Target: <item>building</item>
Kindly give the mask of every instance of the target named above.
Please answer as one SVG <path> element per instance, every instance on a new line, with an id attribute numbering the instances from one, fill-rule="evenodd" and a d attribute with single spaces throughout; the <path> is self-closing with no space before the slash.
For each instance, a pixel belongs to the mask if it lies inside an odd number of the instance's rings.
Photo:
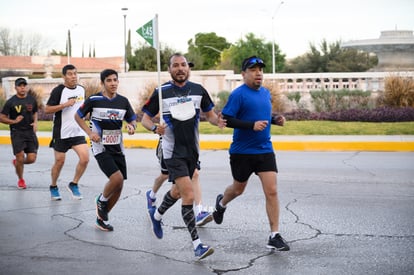
<path id="1" fill-rule="evenodd" d="M 382 31 L 380 37 L 377 39 L 370 39 L 350 41 L 346 42 L 341 45 L 344 48 L 353 48 L 367 52 L 374 53 L 378 56 L 378 65 L 371 71 L 414 71 L 414 40 L 413 31 L 407 30 L 390 30 L 388 31 Z"/>
<path id="2" fill-rule="evenodd" d="M 107 68 L 113 69 L 119 72 L 123 71 L 123 57 L 113 57 L 97 58 L 79 57 L 53 56 L 0 56 L 0 72 L 3 76 L 6 72 L 9 76 L 12 72 L 19 76 L 35 76 L 47 78 L 50 78 L 54 75 L 60 75 L 63 67 L 69 63 L 73 64 L 77 67 L 78 73 L 97 73 Z"/>

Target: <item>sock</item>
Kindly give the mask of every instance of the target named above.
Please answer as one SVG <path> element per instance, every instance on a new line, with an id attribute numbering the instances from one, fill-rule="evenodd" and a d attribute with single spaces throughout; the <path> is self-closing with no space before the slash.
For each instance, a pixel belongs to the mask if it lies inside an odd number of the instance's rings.
<path id="1" fill-rule="evenodd" d="M 196 216 L 202 212 L 202 204 L 198 204 L 197 206 L 196 204 L 195 211 Z"/>
<path id="2" fill-rule="evenodd" d="M 158 212 L 162 215 L 173 205 L 176 203 L 177 199 L 174 199 L 171 195 L 169 190 L 165 195 L 161 204 L 158 208 Z"/>
<path id="3" fill-rule="evenodd" d="M 156 194 L 151 188 L 150 194 L 149 195 L 151 199 L 156 199 Z"/>
<path id="4" fill-rule="evenodd" d="M 197 245 L 201 244 L 201 240 L 199 238 L 197 239 L 193 241 L 192 241 L 194 249 L 194 250 L 199 246 Z"/>
<path id="5" fill-rule="evenodd" d="M 187 227 L 193 241 L 199 239 L 198 233 L 196 227 L 195 218 L 194 214 L 193 205 L 182 205 L 181 208 L 182 218 Z"/>
<path id="6" fill-rule="evenodd" d="M 100 196 L 99 200 L 103 202 L 109 201 L 108 200 L 108 198 L 104 197 L 103 194 L 103 192 Z"/>
<path id="7" fill-rule="evenodd" d="M 275 232 L 271 232 L 271 238 L 275 237 L 276 234 L 279 234 L 279 231 L 273 231 Z"/>
<path id="8" fill-rule="evenodd" d="M 220 200 L 219 205 L 220 207 L 225 208 L 227 207 L 222 204 L 222 200 Z"/>
<path id="9" fill-rule="evenodd" d="M 154 214 L 154 218 L 155 220 L 160 221 L 161 220 L 163 215 L 158 212 L 160 211 L 156 210 Z"/>
<path id="10" fill-rule="evenodd" d="M 71 185 L 77 185 L 77 183 L 73 182 L 68 183 Z"/>

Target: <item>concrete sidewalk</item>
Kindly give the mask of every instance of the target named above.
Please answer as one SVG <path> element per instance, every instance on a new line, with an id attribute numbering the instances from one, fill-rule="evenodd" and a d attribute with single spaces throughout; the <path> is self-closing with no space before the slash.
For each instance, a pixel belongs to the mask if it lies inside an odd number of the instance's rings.
<path id="1" fill-rule="evenodd" d="M 323 136 L 319 135 L 315 136 L 311 135 L 303 136 L 283 136 L 275 135 L 271 137 L 275 150 L 280 151 L 414 151 L 414 135 L 392 135 L 388 136 L 364 135 L 351 136 L 347 135 Z M 232 135 L 200 135 L 200 148 L 203 150 L 225 150 L 229 148 L 232 139 Z M 158 141 L 158 136 L 150 133 L 146 134 L 139 133 L 131 136 L 124 134 L 124 144 L 126 148 L 155 148 Z M 39 142 L 41 146 L 48 146 L 51 138 L 51 132 L 38 132 Z M 8 131 L 0 131 L 0 144 L 10 144 L 9 130 Z"/>

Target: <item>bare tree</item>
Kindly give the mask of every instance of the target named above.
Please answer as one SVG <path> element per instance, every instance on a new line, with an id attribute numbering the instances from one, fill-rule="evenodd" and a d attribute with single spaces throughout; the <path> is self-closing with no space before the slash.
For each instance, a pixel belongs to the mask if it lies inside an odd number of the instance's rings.
<path id="1" fill-rule="evenodd" d="M 41 34 L 35 33 L 26 34 L 22 31 L 16 32 L 12 34 L 9 28 L 0 27 L 0 54 L 6 56 L 14 55 L 15 56 L 32 56 L 42 54 L 47 54 L 47 52 L 41 52 L 48 48 L 48 42 L 43 38 Z"/>
<path id="2" fill-rule="evenodd" d="M 10 30 L 6 28 L 1 27 L 0 30 L 0 54 L 5 55 L 10 55 L 11 53 L 11 48 L 12 48 L 10 44 L 11 40 L 10 34 Z"/>

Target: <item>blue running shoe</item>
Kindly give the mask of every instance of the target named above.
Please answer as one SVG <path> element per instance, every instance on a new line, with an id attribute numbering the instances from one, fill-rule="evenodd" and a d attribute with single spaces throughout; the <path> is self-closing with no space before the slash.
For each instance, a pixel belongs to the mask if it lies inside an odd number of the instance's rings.
<path id="1" fill-rule="evenodd" d="M 56 200 L 61 200 L 61 198 L 58 187 L 56 186 L 50 186 L 51 200 L 58 201 Z"/>
<path id="2" fill-rule="evenodd" d="M 156 199 L 154 197 L 154 199 L 150 197 L 151 190 L 149 190 L 146 192 L 147 206 L 148 210 L 154 207 L 156 207 L 155 204 Z"/>
<path id="3" fill-rule="evenodd" d="M 205 211 L 201 211 L 196 217 L 196 226 L 202 226 L 212 221 L 213 219 L 212 213 Z"/>
<path id="4" fill-rule="evenodd" d="M 156 220 L 154 217 L 155 211 L 157 211 L 158 210 L 154 207 L 148 210 L 148 214 L 150 218 L 151 219 L 153 232 L 158 239 L 162 239 L 163 235 L 162 225 L 161 221 Z"/>
<path id="5" fill-rule="evenodd" d="M 210 255 L 214 253 L 214 249 L 211 247 L 206 245 L 200 244 L 199 244 L 195 250 L 194 250 L 196 258 L 197 256 L 199 260 L 203 259 Z"/>
<path id="6" fill-rule="evenodd" d="M 80 200 L 82 199 L 82 196 L 80 192 L 79 193 L 79 189 L 78 184 L 76 184 L 72 182 L 71 181 L 67 187 L 68 190 L 71 194 L 73 199 Z"/>

